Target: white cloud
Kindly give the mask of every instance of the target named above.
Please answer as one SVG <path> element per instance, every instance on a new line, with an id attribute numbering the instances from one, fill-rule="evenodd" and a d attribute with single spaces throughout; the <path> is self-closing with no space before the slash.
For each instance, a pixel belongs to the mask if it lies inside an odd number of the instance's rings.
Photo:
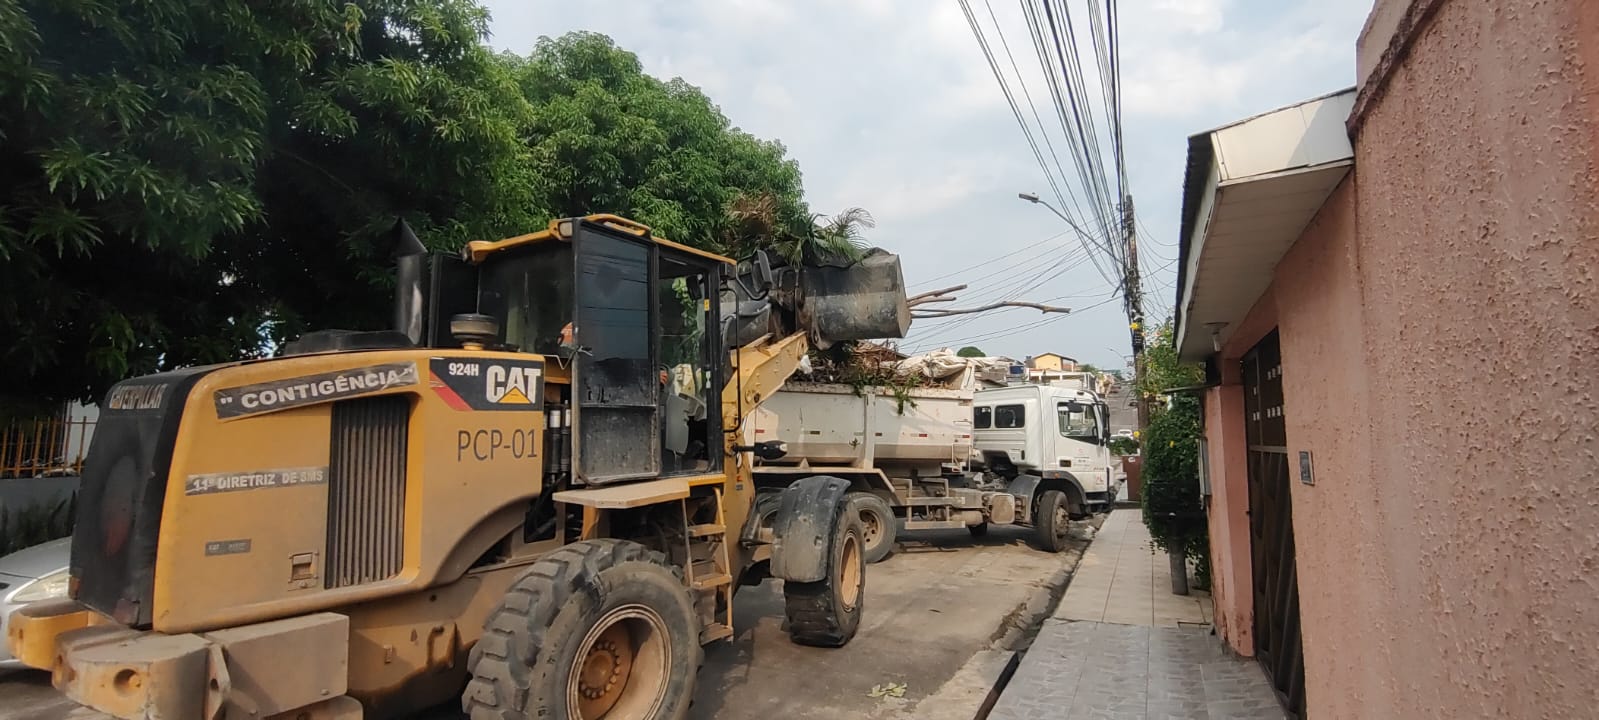
<path id="1" fill-rule="evenodd" d="M 647 71 L 662 77 L 680 76 L 705 90 L 734 124 L 759 136 L 782 140 L 802 167 L 809 199 L 819 213 L 862 205 L 880 221 L 870 239 L 901 254 L 911 284 L 960 270 L 1059 233 L 1061 222 L 1046 210 L 1017 201 L 1016 192 L 1049 190 L 956 2 L 915 0 L 689 0 L 648 2 L 641 0 L 488 0 L 496 46 L 526 53 L 536 37 L 581 29 L 605 33 L 639 56 Z M 1129 172 L 1150 254 L 1173 257 L 1186 135 L 1352 83 L 1354 42 L 1370 3 L 1262 0 L 1138 0 L 1120 3 L 1125 117 Z M 948 343 L 982 335 L 984 350 L 1021 356 L 1047 346 L 1104 365 L 1116 365 L 1113 348 L 1127 346 L 1126 327 L 1113 303 L 1032 330 L 1010 332 L 1037 318 L 1008 313 L 975 319 L 937 336 Z M 1018 4 L 993 2 L 995 13 L 1064 163 L 1069 163 Z M 1084 263 L 1024 292 L 1033 300 L 1070 295 L 1080 307 L 1110 290 L 1094 269 Z M 1152 277 L 1151 301 L 1170 303 L 1171 268 Z M 1044 255 L 1037 268 L 1018 269 L 1014 277 L 1027 278 L 1069 255 Z M 1010 64 L 990 27 L 989 37 L 1006 74 Z M 989 5 L 972 2 L 973 9 L 987 26 Z M 934 323 L 917 328 L 931 337 Z"/>
<path id="2" fill-rule="evenodd" d="M 1222 27 L 1224 15 L 1231 3 L 1226 0 L 1156 0 L 1153 4 L 1154 13 L 1164 16 L 1170 21 L 1171 26 L 1179 32 L 1201 35 L 1215 32 Z"/>

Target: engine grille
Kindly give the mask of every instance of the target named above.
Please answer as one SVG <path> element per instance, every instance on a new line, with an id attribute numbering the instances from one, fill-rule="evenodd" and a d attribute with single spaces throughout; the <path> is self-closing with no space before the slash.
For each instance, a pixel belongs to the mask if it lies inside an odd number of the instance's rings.
<path id="1" fill-rule="evenodd" d="M 409 400 L 406 396 L 393 395 L 336 402 L 332 411 L 328 493 L 328 534 L 324 583 L 327 588 L 351 586 L 390 578 L 398 573 L 402 564 Z"/>

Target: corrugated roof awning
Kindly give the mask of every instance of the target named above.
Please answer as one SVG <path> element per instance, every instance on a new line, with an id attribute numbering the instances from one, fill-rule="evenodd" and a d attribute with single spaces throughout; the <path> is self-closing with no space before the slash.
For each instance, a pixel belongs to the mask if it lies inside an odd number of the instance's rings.
<path id="1" fill-rule="evenodd" d="M 1180 358 L 1196 362 L 1213 353 L 1212 330 L 1219 328 L 1217 336 L 1223 342 L 1270 285 L 1274 268 L 1353 165 L 1353 150 L 1344 125 L 1356 99 L 1353 88 L 1264 114 L 1190 137 L 1184 196 L 1177 296 L 1175 340 Z"/>

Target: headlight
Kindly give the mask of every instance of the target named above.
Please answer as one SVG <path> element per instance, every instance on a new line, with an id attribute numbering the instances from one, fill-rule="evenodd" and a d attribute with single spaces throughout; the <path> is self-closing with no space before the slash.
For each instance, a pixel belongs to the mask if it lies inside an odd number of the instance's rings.
<path id="1" fill-rule="evenodd" d="M 70 576 L 68 569 L 62 570 L 46 575 L 21 586 L 12 597 L 12 602 L 19 604 L 64 597 L 67 595 Z"/>

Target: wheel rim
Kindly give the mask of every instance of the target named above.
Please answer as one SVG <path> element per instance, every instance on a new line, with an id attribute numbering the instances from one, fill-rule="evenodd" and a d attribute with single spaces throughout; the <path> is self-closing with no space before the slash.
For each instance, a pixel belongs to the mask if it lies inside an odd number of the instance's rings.
<path id="1" fill-rule="evenodd" d="M 846 535 L 841 559 L 840 598 L 846 609 L 855 609 L 861 595 L 862 575 L 862 562 L 860 545 L 854 535 Z"/>
<path id="2" fill-rule="evenodd" d="M 568 715 L 577 720 L 599 720 L 606 717 L 627 718 L 652 718 L 664 702 L 669 676 L 669 654 L 666 624 L 659 614 L 646 606 L 634 604 L 613 609 L 593 625 L 579 646 L 580 651 L 569 673 L 567 685 Z"/>
<path id="3" fill-rule="evenodd" d="M 868 546 L 876 546 L 883 534 L 883 521 L 876 512 L 869 510 L 861 510 L 860 515 L 863 527 L 863 539 Z"/>
<path id="4" fill-rule="evenodd" d="M 1055 508 L 1054 515 L 1054 523 L 1055 535 L 1060 538 L 1066 538 L 1068 533 L 1070 517 L 1067 508 L 1063 505 L 1059 505 Z"/>

